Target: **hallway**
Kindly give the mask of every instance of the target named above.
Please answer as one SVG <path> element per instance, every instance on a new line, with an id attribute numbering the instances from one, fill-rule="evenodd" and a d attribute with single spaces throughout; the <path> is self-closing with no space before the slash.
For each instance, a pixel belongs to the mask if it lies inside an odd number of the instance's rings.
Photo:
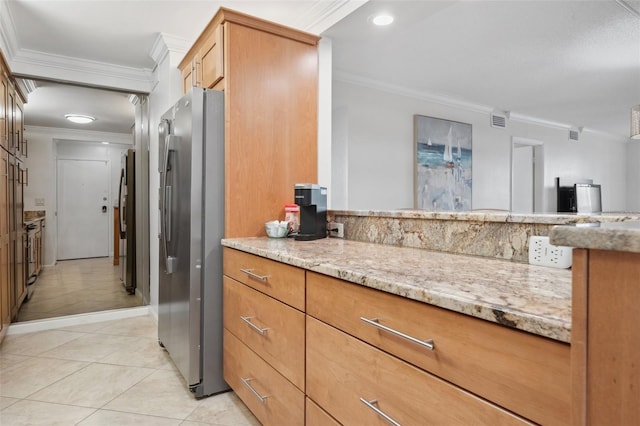
<path id="1" fill-rule="evenodd" d="M 18 314 L 17 322 L 43 319 L 75 314 L 141 306 L 141 298 L 136 295 L 129 295 L 123 287 L 120 278 L 120 266 L 114 266 L 112 258 L 107 257 L 60 261 L 53 267 L 44 267 L 35 284 L 35 289 L 30 300 L 22 304 Z"/>

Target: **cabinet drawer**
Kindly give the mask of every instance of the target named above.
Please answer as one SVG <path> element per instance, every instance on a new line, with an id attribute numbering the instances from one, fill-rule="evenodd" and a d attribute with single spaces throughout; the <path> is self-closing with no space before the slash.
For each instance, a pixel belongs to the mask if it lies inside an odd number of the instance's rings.
<path id="1" fill-rule="evenodd" d="M 259 291 L 269 295 L 301 311 L 305 311 L 305 271 L 295 267 L 229 248 L 223 248 L 223 266 L 224 274 Z"/>
<path id="2" fill-rule="evenodd" d="M 381 425 L 386 424 L 381 415 L 363 401 L 369 402 L 401 425 L 521 425 L 530 423 L 467 392 L 336 329 L 309 317 L 307 321 L 307 395 L 343 424 Z"/>
<path id="3" fill-rule="evenodd" d="M 569 345 L 558 342 L 394 295 L 310 272 L 307 276 L 307 306 L 308 314 L 491 401 L 536 422 L 549 425 L 569 423 L 570 409 Z M 423 341 L 433 339 L 434 351 L 392 334 L 362 320 L 360 318 L 377 319 L 378 323 Z"/>
<path id="4" fill-rule="evenodd" d="M 234 336 L 228 330 L 224 330 L 224 350 L 223 359 L 225 380 L 263 425 L 302 425 L 304 421 L 304 394 Z"/>
<path id="5" fill-rule="evenodd" d="M 224 284 L 224 326 L 250 348 L 300 389 L 304 391 L 305 321 L 305 314 L 225 276 L 223 280 Z"/>
<path id="6" fill-rule="evenodd" d="M 306 398 L 306 419 L 305 426 L 340 426 L 340 424 L 309 398 Z"/>

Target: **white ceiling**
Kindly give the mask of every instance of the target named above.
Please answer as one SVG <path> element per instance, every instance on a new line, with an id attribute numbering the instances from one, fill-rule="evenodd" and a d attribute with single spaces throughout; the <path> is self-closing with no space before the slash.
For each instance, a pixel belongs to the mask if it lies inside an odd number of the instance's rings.
<path id="1" fill-rule="evenodd" d="M 640 1 L 625 1 L 630 11 L 614 0 L 582 1 L 429 1 L 383 1 L 371 0 L 321 34 L 332 39 L 334 72 L 338 78 L 474 107 L 510 111 L 513 117 L 527 117 L 606 133 L 626 138 L 629 131 L 629 108 L 640 101 Z M 221 5 L 312 32 L 321 32 L 327 27 L 317 24 L 325 15 L 337 20 L 362 4 L 360 0 L 279 1 L 215 1 L 146 0 L 128 1 L 106 0 L 65 1 L 51 0 L 1 0 L 0 12 L 7 12 L 1 23 L 0 36 L 15 56 L 40 53 L 90 62 L 107 63 L 133 69 L 152 69 L 150 52 L 160 32 L 193 42 Z M 33 92 L 25 109 L 27 125 L 53 125 L 41 121 L 36 92 L 46 89 L 54 98 L 49 110 L 59 117 L 65 113 L 81 111 L 62 110 L 64 100 L 81 102 L 100 99 L 96 92 L 82 94 L 75 88 L 64 94 L 49 84 Z M 389 10 L 397 19 L 389 28 L 374 28 L 368 22 L 368 17 L 378 10 Z M 109 113 L 94 106 L 99 115 L 96 126 L 110 123 Z M 134 122 L 130 115 L 119 128 L 114 122 L 112 131 L 121 132 Z M 120 110 L 124 111 L 126 96 L 112 93 Z"/>
<path id="2" fill-rule="evenodd" d="M 333 54 L 334 76 L 370 85 L 398 89 L 411 95 L 456 102 L 480 109 L 510 111 L 512 117 L 529 118 L 588 130 L 608 133 L 624 139 L 629 137 L 630 107 L 640 103 L 640 11 L 640 1 L 627 1 L 625 5 L 636 9 L 635 14 L 613 1 L 384 1 L 372 0 L 332 27 L 325 34 L 333 39 Z M 372 28 L 367 19 L 379 11 L 391 13 L 396 19 L 390 27 Z"/>

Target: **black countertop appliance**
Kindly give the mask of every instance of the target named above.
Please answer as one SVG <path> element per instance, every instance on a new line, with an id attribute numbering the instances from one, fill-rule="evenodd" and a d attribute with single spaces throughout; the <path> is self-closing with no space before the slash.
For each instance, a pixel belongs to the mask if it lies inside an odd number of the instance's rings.
<path id="1" fill-rule="evenodd" d="M 294 185 L 294 193 L 295 203 L 300 206 L 300 222 L 299 231 L 294 239 L 304 241 L 326 238 L 327 234 L 327 218 L 326 214 L 327 210 L 327 188 L 315 184 L 302 183 Z"/>

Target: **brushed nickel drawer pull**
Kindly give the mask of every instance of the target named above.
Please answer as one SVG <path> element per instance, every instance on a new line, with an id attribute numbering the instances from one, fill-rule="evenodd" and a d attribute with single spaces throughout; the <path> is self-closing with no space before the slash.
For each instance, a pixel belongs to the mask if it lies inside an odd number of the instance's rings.
<path id="1" fill-rule="evenodd" d="M 255 379 L 251 378 L 241 378 L 241 380 L 246 387 L 251 391 L 262 404 L 265 404 L 268 397 L 269 396 L 264 396 L 259 394 L 251 385 L 249 382 Z"/>
<path id="2" fill-rule="evenodd" d="M 261 335 L 264 335 L 269 328 L 261 328 L 251 322 L 252 317 L 247 317 L 241 316 L 240 318 L 246 323 L 253 329 Z"/>
<path id="3" fill-rule="evenodd" d="M 380 324 L 378 318 L 369 319 L 364 317 L 360 317 L 360 321 L 361 320 L 366 323 L 389 333 L 407 340 L 422 346 L 430 350 L 435 350 L 435 345 L 432 339 L 425 340 L 421 340 L 398 331 L 384 325 Z"/>
<path id="4" fill-rule="evenodd" d="M 252 277 L 262 281 L 267 281 L 268 276 L 266 275 L 259 275 L 253 272 L 253 269 L 240 269 L 241 271 L 242 272 Z"/>
<path id="5" fill-rule="evenodd" d="M 390 424 L 396 426 L 401 426 L 400 424 L 388 415 L 378 408 L 375 404 L 377 404 L 377 400 L 373 400 L 369 401 L 364 398 L 360 397 L 359 400 Z"/>

